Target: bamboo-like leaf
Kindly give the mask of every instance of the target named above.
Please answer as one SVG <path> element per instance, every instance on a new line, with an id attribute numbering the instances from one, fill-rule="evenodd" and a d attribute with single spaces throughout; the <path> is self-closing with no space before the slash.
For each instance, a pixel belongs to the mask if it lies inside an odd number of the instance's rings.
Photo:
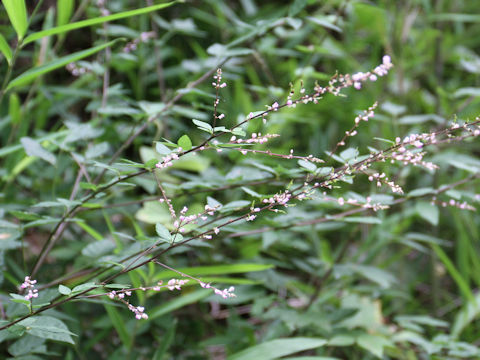
<path id="1" fill-rule="evenodd" d="M 13 26 L 17 34 L 19 40 L 23 39 L 28 27 L 27 14 L 25 0 L 3 0 L 3 4 L 7 12 L 9 19 Z"/>
<path id="2" fill-rule="evenodd" d="M 12 52 L 7 42 L 3 36 L 4 35 L 0 34 L 0 51 L 2 52 L 6 59 L 9 65 L 11 65 L 12 56 Z"/>
<path id="3" fill-rule="evenodd" d="M 21 118 L 21 109 L 20 100 L 17 94 L 13 92 L 10 96 L 9 101 L 9 107 L 10 123 L 15 126 L 19 124 L 20 124 Z"/>
<path id="4" fill-rule="evenodd" d="M 176 1 L 156 5 L 134 10 L 119 13 L 107 16 L 90 19 L 72 23 L 59 26 L 49 29 L 41 31 L 31 34 L 25 38 L 24 45 L 46 36 L 56 35 L 65 33 L 72 30 L 78 29 L 95 25 L 120 19 L 139 15 L 162 9 L 166 8 L 178 2 Z"/>
<path id="5" fill-rule="evenodd" d="M 74 0 L 57 0 L 57 26 L 61 26 L 67 24 L 68 24 L 69 21 L 73 12 L 74 4 Z"/>
<path id="6" fill-rule="evenodd" d="M 11 81 L 7 87 L 7 90 L 17 86 L 25 85 L 42 75 L 64 66 L 72 62 L 74 62 L 89 56 L 98 52 L 112 45 L 120 39 L 117 39 L 101 45 L 85 50 L 74 53 L 64 57 L 60 58 L 38 67 L 33 68 L 28 70 Z"/>
<path id="7" fill-rule="evenodd" d="M 197 302 L 206 297 L 210 295 L 212 291 L 205 289 L 201 289 L 181 296 L 178 296 L 167 302 L 165 302 L 148 312 L 149 320 L 153 320 L 159 317 L 181 308 L 187 305 Z"/>

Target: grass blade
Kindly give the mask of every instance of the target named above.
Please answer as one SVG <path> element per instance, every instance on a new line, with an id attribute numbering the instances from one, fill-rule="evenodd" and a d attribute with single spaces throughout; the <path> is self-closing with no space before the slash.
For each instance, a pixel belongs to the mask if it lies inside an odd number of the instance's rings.
<path id="1" fill-rule="evenodd" d="M 169 3 L 160 4 L 156 5 L 134 10 L 119 13 L 107 16 L 90 19 L 63 25 L 31 34 L 25 38 L 24 45 L 46 36 L 56 35 L 65 33 L 69 31 L 99 24 L 120 19 L 139 15 L 162 9 L 166 8 L 176 3 L 178 1 L 167 2 Z"/>
<path id="2" fill-rule="evenodd" d="M 195 303 L 208 296 L 212 294 L 212 291 L 207 289 L 202 289 L 186 294 L 187 295 L 178 296 L 171 300 L 161 305 L 156 307 L 148 312 L 149 317 L 149 321 L 153 320 L 161 316 L 169 313 L 190 304 Z"/>
<path id="3" fill-rule="evenodd" d="M 230 265 L 228 264 L 208 266 L 192 267 L 179 268 L 177 270 L 192 276 L 219 275 L 241 273 L 262 271 L 267 270 L 273 268 L 273 265 L 267 264 L 262 264 L 246 263 L 244 264 L 234 264 Z M 168 270 L 167 271 L 163 271 L 157 274 L 155 278 L 156 280 L 172 278 L 173 277 L 178 276 L 178 274 L 172 271 Z"/>
<path id="4" fill-rule="evenodd" d="M 3 0 L 3 4 L 7 12 L 9 19 L 13 26 L 17 34 L 19 40 L 23 39 L 28 27 L 27 14 L 25 2 L 24 0 Z"/>
<path id="5" fill-rule="evenodd" d="M 86 50 L 80 51 L 64 57 L 55 60 L 51 62 L 41 66 L 33 68 L 28 70 L 11 81 L 8 85 L 6 91 L 14 87 L 19 86 L 25 85 L 42 75 L 64 66 L 72 62 L 74 62 L 89 56 L 98 52 L 112 45 L 120 39 L 118 39 L 109 42 Z"/>
<path id="6" fill-rule="evenodd" d="M 68 23 L 70 19 L 73 12 L 74 4 L 74 0 L 57 0 L 57 26 L 62 26 Z"/>
<path id="7" fill-rule="evenodd" d="M 4 35 L 0 34 L 0 51 L 2 52 L 6 59 L 9 65 L 11 65 L 12 56 L 12 52 L 7 42 L 3 36 Z"/>
<path id="8" fill-rule="evenodd" d="M 432 248 L 436 254 L 442 262 L 446 268 L 448 272 L 456 283 L 460 290 L 467 300 L 474 302 L 474 296 L 468 284 L 462 276 L 460 272 L 457 270 L 455 266 L 451 261 L 448 256 L 439 246 L 435 244 L 431 244 Z"/>
<path id="9" fill-rule="evenodd" d="M 120 339 L 127 349 L 130 349 L 132 345 L 132 339 L 125 325 L 125 321 L 117 310 L 117 308 L 111 305 L 105 304 L 104 306 L 111 321 L 113 326 L 117 332 Z"/>

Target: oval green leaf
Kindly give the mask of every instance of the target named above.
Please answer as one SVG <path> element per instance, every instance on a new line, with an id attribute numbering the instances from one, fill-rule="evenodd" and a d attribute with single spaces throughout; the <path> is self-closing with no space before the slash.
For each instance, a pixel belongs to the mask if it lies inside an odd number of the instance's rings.
<path id="1" fill-rule="evenodd" d="M 326 340 L 318 338 L 313 338 L 298 337 L 294 338 L 278 339 L 260 344 L 246 349 L 227 358 L 229 360 L 240 360 L 261 359 L 266 360 L 273 359 L 303 351 L 320 347 L 326 344 Z"/>
<path id="2" fill-rule="evenodd" d="M 179 147 L 180 147 L 185 151 L 191 150 L 192 148 L 192 143 L 188 135 L 184 135 L 180 137 L 177 143 Z"/>

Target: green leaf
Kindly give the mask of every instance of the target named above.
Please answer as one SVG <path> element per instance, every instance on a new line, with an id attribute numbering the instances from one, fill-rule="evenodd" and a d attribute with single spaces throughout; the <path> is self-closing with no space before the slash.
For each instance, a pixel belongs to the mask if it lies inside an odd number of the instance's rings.
<path id="1" fill-rule="evenodd" d="M 342 30 L 339 26 L 335 25 L 336 19 L 337 20 L 335 16 L 324 16 L 318 15 L 314 17 L 307 17 L 308 20 L 314 23 L 327 29 L 335 31 L 341 34 Z"/>
<path id="2" fill-rule="evenodd" d="M 171 215 L 168 209 L 167 205 L 160 203 L 157 201 L 152 201 L 148 202 L 145 202 L 140 210 L 138 210 L 135 216 L 138 220 L 151 224 L 161 223 L 164 224 L 169 224 L 166 226 L 173 230 L 173 225 L 170 224 L 171 220 Z"/>
<path id="3" fill-rule="evenodd" d="M 192 149 L 192 143 L 188 135 L 184 135 L 180 137 L 177 143 L 179 147 L 180 147 L 185 151 Z"/>
<path id="4" fill-rule="evenodd" d="M 9 98 L 9 109 L 10 121 L 12 125 L 19 125 L 21 121 L 21 109 L 20 100 L 17 94 L 16 93 L 12 93 Z"/>
<path id="5" fill-rule="evenodd" d="M 361 334 L 357 339 L 357 344 L 371 353 L 381 359 L 383 356 L 383 350 L 385 346 L 392 346 L 392 342 L 382 336 L 373 335 L 369 334 Z"/>
<path id="6" fill-rule="evenodd" d="M 152 310 L 148 312 L 149 317 L 149 321 L 171 312 L 178 309 L 190 304 L 197 302 L 200 300 L 205 298 L 210 295 L 213 291 L 206 289 L 202 289 L 194 292 L 189 293 L 185 295 L 177 296 L 172 300 L 152 309 Z"/>
<path id="7" fill-rule="evenodd" d="M 290 5 L 288 15 L 289 17 L 293 17 L 297 15 L 307 4 L 308 1 L 306 0 L 296 0 L 293 2 L 294 3 Z"/>
<path id="8" fill-rule="evenodd" d="M 406 195 L 409 197 L 416 197 L 423 196 L 429 194 L 435 194 L 436 190 L 430 187 L 426 187 L 424 188 L 420 188 L 413 190 Z"/>
<path id="9" fill-rule="evenodd" d="M 130 334 L 126 327 L 124 319 L 122 317 L 114 306 L 107 304 L 104 305 L 111 322 L 122 342 L 128 350 L 131 347 L 133 338 Z"/>
<path id="10" fill-rule="evenodd" d="M 211 134 L 213 133 L 213 127 L 209 124 L 205 122 L 196 119 L 192 119 L 192 122 L 201 130 Z"/>
<path id="11" fill-rule="evenodd" d="M 60 284 L 58 288 L 59 293 L 63 295 L 70 295 L 72 291 L 71 289 L 64 285 Z"/>
<path id="12" fill-rule="evenodd" d="M 94 239 L 99 241 L 103 239 L 103 236 L 97 231 L 87 224 L 83 222 L 78 222 L 77 225 L 84 230 L 94 238 Z"/>
<path id="13" fill-rule="evenodd" d="M 377 267 L 357 264 L 346 264 L 344 265 L 335 265 L 335 272 L 339 271 L 341 275 L 341 273 L 346 270 L 355 272 L 363 276 L 371 281 L 376 283 L 382 288 L 389 288 L 393 284 L 397 282 L 394 276 L 388 272 Z"/>
<path id="14" fill-rule="evenodd" d="M 433 14 L 428 16 L 429 21 L 437 21 L 458 22 L 470 22 L 474 23 L 476 22 L 480 22 L 480 15 L 476 14 L 472 14 L 452 13 L 440 13 L 436 14 Z"/>
<path id="15" fill-rule="evenodd" d="M 2 0 L 3 4 L 7 12 L 9 19 L 13 26 L 17 34 L 19 40 L 22 40 L 27 30 L 28 26 L 26 5 L 25 4 L 25 0 Z"/>
<path id="16" fill-rule="evenodd" d="M 442 124 L 446 121 L 445 120 L 444 118 L 438 115 L 434 114 L 423 114 L 419 115 L 409 115 L 401 117 L 398 119 L 398 123 L 401 124 L 405 125 L 418 124 L 426 122 L 431 120 L 438 124 Z"/>
<path id="17" fill-rule="evenodd" d="M 105 285 L 106 288 L 123 289 L 127 289 L 131 286 L 129 284 L 125 284 L 111 283 L 113 284 L 109 284 Z"/>
<path id="18" fill-rule="evenodd" d="M 471 289 L 470 288 L 467 281 L 463 278 L 461 274 L 457 269 L 446 253 L 441 249 L 441 247 L 436 244 L 431 244 L 432 248 L 438 257 L 444 265 L 450 275 L 456 283 L 464 297 L 470 301 L 475 303 L 475 299 Z"/>
<path id="19" fill-rule="evenodd" d="M 101 256 L 109 254 L 114 250 L 116 246 L 114 242 L 112 240 L 108 239 L 103 239 L 105 240 L 96 241 L 89 244 L 81 250 L 82 255 L 89 257 L 96 258 L 100 257 Z"/>
<path id="20" fill-rule="evenodd" d="M 469 96 L 476 97 L 480 96 L 480 88 L 476 87 L 463 87 L 465 88 L 460 88 L 453 93 L 455 94 L 453 94 L 455 98 L 461 98 L 459 97 Z"/>
<path id="21" fill-rule="evenodd" d="M 38 77 L 44 74 L 65 66 L 70 63 L 74 62 L 89 56 L 98 52 L 112 45 L 121 39 L 117 39 L 101 45 L 85 50 L 81 51 L 59 58 L 41 66 L 36 67 L 28 70 L 17 77 L 10 82 L 6 89 L 8 90 L 14 87 L 19 86 L 25 85 L 29 83 Z"/>
<path id="22" fill-rule="evenodd" d="M 298 159 L 298 164 L 303 168 L 310 172 L 312 172 L 316 171 L 317 168 L 316 165 L 306 160 L 302 159 L 300 159 L 299 161 Z"/>
<path id="23" fill-rule="evenodd" d="M 46 352 L 45 339 L 44 339 L 27 334 L 16 341 L 16 342 L 9 346 L 8 351 L 11 355 L 15 356 L 16 359 L 24 360 L 28 360 L 28 358 L 21 355 L 26 355 L 30 353 L 37 353 Z"/>
<path id="24" fill-rule="evenodd" d="M 46 141 L 58 139 L 60 137 L 67 135 L 69 131 L 67 130 L 63 130 L 58 132 L 49 134 L 45 136 L 35 139 L 37 142 L 41 142 Z M 0 157 L 2 157 L 10 154 L 23 149 L 23 148 L 22 143 L 18 144 L 7 147 L 0 149 Z"/>
<path id="25" fill-rule="evenodd" d="M 12 52 L 9 45 L 2 34 L 0 32 L 0 51 L 2 52 L 6 59 L 9 65 L 11 65 L 12 56 Z"/>
<path id="26" fill-rule="evenodd" d="M 60 320 L 56 318 L 48 316 L 36 316 L 25 319 L 18 323 L 21 325 L 26 327 L 26 332 L 31 335 L 36 336 L 42 338 L 74 344 L 72 335 L 76 335 L 69 331 L 67 326 Z"/>
<path id="27" fill-rule="evenodd" d="M 75 6 L 74 0 L 57 0 L 57 26 L 61 26 L 69 23 L 71 17 L 73 12 L 74 4 Z"/>
<path id="28" fill-rule="evenodd" d="M 171 241 L 171 235 L 167 228 L 164 227 L 161 223 L 157 223 L 155 227 L 156 232 L 159 237 L 168 241 Z"/>
<path id="29" fill-rule="evenodd" d="M 351 216 L 351 217 L 342 218 L 338 219 L 340 221 L 356 223 L 371 224 L 381 224 L 382 222 L 381 218 L 365 216 L 363 217 L 355 217 Z"/>
<path id="30" fill-rule="evenodd" d="M 227 360 L 242 360 L 261 359 L 263 360 L 276 359 L 283 356 L 311 349 L 319 348 L 327 343 L 326 339 L 314 338 L 297 337 L 295 338 L 276 339 L 246 349 L 238 353 L 232 355 L 227 358 Z"/>
<path id="31" fill-rule="evenodd" d="M 24 45 L 43 37 L 48 36 L 66 33 L 67 32 L 73 30 L 91 26 L 120 19 L 143 14 L 158 10 L 163 9 L 172 5 L 178 1 L 173 1 L 168 3 L 160 4 L 135 10 L 128 11 L 115 14 L 107 16 L 98 17 L 91 19 L 85 20 L 64 25 L 41 31 L 34 33 L 30 35 L 25 38 Z M 17 0 L 10 0 L 15 1 Z"/>
<path id="32" fill-rule="evenodd" d="M 21 138 L 21 142 L 24 147 L 26 154 L 30 156 L 34 156 L 46 161 L 53 165 L 57 164 L 56 163 L 56 158 L 54 154 L 49 151 L 45 149 L 35 140 L 28 137 Z"/>
<path id="33" fill-rule="evenodd" d="M 273 265 L 267 264 L 253 264 L 248 263 L 244 264 L 222 265 L 194 267 L 181 268 L 177 269 L 177 270 L 190 275 L 193 276 L 216 275 L 241 273 L 262 271 L 267 270 L 273 268 Z M 163 279 L 168 279 L 174 277 L 177 273 L 169 270 L 160 272 L 155 278 L 156 281 Z"/>
<path id="34" fill-rule="evenodd" d="M 458 312 L 453 323 L 451 333 L 454 338 L 457 338 L 468 325 L 472 323 L 475 319 L 479 317 L 480 313 L 480 293 L 477 293 L 473 301 L 471 300 L 466 303 Z"/>
<path id="35" fill-rule="evenodd" d="M 438 207 L 434 205 L 427 202 L 418 202 L 415 207 L 416 209 L 417 214 L 424 219 L 434 226 L 437 226 L 439 221 L 439 212 Z"/>
<path id="36" fill-rule="evenodd" d="M 92 282 L 88 282 L 77 286 L 72 289 L 72 296 L 74 292 L 75 293 L 80 293 L 84 291 L 92 288 L 96 288 L 101 286 L 102 285 L 98 285 Z"/>
<path id="37" fill-rule="evenodd" d="M 173 165 L 167 169 L 178 169 L 191 171 L 200 173 L 207 169 L 210 164 L 210 159 L 204 156 L 193 153 L 188 153 L 177 160 L 173 161 Z M 140 149 L 140 156 L 143 162 L 145 163 L 153 158 L 157 159 L 159 162 L 163 157 L 149 147 L 143 146 Z"/>
<path id="38" fill-rule="evenodd" d="M 153 360 L 160 360 L 164 359 L 168 349 L 170 346 L 175 336 L 177 324 L 177 320 L 175 318 L 172 325 L 168 326 L 168 329 L 166 333 L 157 340 L 160 345 L 157 348 L 153 357 Z"/>
<path id="39" fill-rule="evenodd" d="M 30 305 L 30 301 L 25 299 L 25 297 L 21 295 L 12 293 L 10 293 L 11 299 L 12 302 L 24 304 L 28 306 Z"/>
<path id="40" fill-rule="evenodd" d="M 171 149 L 159 142 L 157 142 L 156 145 L 156 150 L 159 154 L 163 155 L 167 155 L 171 153 L 172 151 Z"/>

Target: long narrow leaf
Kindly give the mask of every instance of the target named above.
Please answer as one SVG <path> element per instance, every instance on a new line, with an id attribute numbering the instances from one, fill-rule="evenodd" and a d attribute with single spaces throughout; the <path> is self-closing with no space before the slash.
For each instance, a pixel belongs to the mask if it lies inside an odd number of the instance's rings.
<path id="1" fill-rule="evenodd" d="M 125 325 L 125 321 L 117 310 L 114 306 L 105 304 L 104 306 L 106 310 L 112 324 L 118 334 L 120 339 L 127 349 L 131 349 L 130 348 L 132 344 L 132 339 Z"/>
<path id="2" fill-rule="evenodd" d="M 120 39 L 118 39 L 109 42 L 86 50 L 80 51 L 58 59 L 44 65 L 30 69 L 25 72 L 11 81 L 7 87 L 7 91 L 13 87 L 25 85 L 42 75 L 64 66 L 72 62 L 74 62 L 89 56 L 98 52 L 112 45 Z"/>
<path id="3" fill-rule="evenodd" d="M 175 297 L 174 299 L 164 303 L 154 308 L 148 312 L 149 320 L 153 320 L 161 316 L 169 313 L 190 304 L 197 302 L 213 293 L 211 291 L 206 289 L 202 289 L 194 292 L 189 293 L 185 295 Z"/>
<path id="4" fill-rule="evenodd" d="M 68 23 L 70 19 L 73 12 L 74 4 L 74 0 L 57 0 L 57 26 L 62 26 Z"/>
<path id="5" fill-rule="evenodd" d="M 2 52 L 6 59 L 9 65 L 11 64 L 12 56 L 12 52 L 7 42 L 3 36 L 4 35 L 0 34 L 0 51 Z"/>
<path id="6" fill-rule="evenodd" d="M 451 261 L 446 253 L 436 244 L 431 244 L 432 248 L 436 254 L 442 262 L 446 268 L 448 272 L 456 283 L 460 290 L 467 300 L 474 302 L 474 296 L 468 284 L 462 276 L 455 266 Z"/>
<path id="7" fill-rule="evenodd" d="M 172 2 L 156 5 L 135 10 L 133 10 L 107 16 L 94 18 L 60 26 L 45 30 L 41 31 L 31 34 L 25 38 L 24 45 L 46 36 L 56 35 L 65 33 L 69 31 L 99 24 L 120 19 L 143 14 L 158 10 L 163 9 L 172 5 L 178 1 L 172 1 Z"/>
<path id="8" fill-rule="evenodd" d="M 267 270 L 274 266 L 270 264 L 252 264 L 246 263 L 244 264 L 236 264 L 228 265 L 228 264 L 208 266 L 194 267 L 179 268 L 177 270 L 185 273 L 192 276 L 217 275 L 228 274 L 241 273 L 262 271 Z M 177 275 L 175 272 L 168 270 L 160 272 L 156 277 L 156 280 L 163 279 L 171 278 Z"/>
<path id="9" fill-rule="evenodd" d="M 67 130 L 61 130 L 61 131 L 54 133 L 49 134 L 45 136 L 35 139 L 36 141 L 41 142 L 51 140 L 55 140 L 62 137 L 67 135 L 71 131 Z M 15 144 L 17 145 L 13 145 L 6 147 L 0 149 L 0 158 L 23 149 L 23 145 L 21 144 Z"/>
<path id="10" fill-rule="evenodd" d="M 23 39 L 28 27 L 27 14 L 25 0 L 3 0 L 3 4 L 7 12 L 9 19 L 13 26 L 17 34 L 19 40 Z"/>

